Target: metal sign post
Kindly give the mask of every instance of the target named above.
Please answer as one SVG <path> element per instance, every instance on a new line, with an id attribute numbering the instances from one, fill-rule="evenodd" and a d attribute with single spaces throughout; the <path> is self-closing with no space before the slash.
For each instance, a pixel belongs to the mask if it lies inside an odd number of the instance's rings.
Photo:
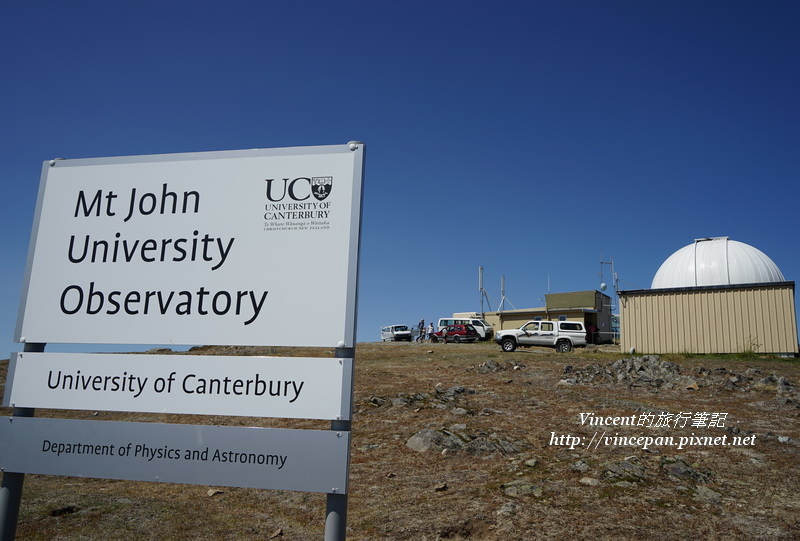
<path id="1" fill-rule="evenodd" d="M 15 538 L 25 473 L 4 472 L 0 492 L 0 540 L 11 540 Z M 33 417 L 35 412 L 34 408 L 14 408 L 12 417 Z M 25 343 L 24 352 L 43 352 L 46 344 L 29 344 Z"/>
<path id="2" fill-rule="evenodd" d="M 347 493 L 340 494 L 336 493 L 328 493 L 326 499 L 326 519 L 325 526 L 324 541 L 345 541 L 346 537 L 346 525 L 348 498 Z M 335 420 L 331 422 L 331 431 L 351 433 L 351 421 L 347 420 Z M 350 348 L 337 348 L 335 352 L 335 357 L 346 358 L 355 358 L 355 347 Z M 349 402 L 352 404 L 352 393 Z M 352 392 L 353 385 L 349 385 Z M 351 379 L 353 375 L 351 371 L 350 375 Z M 349 463 L 347 469 L 349 473 Z"/>

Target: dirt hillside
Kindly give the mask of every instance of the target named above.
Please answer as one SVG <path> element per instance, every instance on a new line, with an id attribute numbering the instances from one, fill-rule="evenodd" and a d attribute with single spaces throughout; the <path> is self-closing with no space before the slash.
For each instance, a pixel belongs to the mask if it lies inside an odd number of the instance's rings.
<path id="1" fill-rule="evenodd" d="M 751 356 L 633 357 L 609 349 L 581 349 L 565 355 L 542 349 L 503 354 L 495 344 L 397 344 L 363 343 L 357 349 L 348 528 L 348 540 L 412 540 L 651 539 L 800 540 L 800 364 L 795 360 Z M 17 539 L 257 539 L 306 540 L 323 538 L 326 496 L 321 494 L 27 475 Z M 328 429 L 328 422 L 96 412 L 37 410 L 36 416 L 181 423 Z M 331 355 L 329 351 L 241 348 L 202 348 L 194 354 Z"/>

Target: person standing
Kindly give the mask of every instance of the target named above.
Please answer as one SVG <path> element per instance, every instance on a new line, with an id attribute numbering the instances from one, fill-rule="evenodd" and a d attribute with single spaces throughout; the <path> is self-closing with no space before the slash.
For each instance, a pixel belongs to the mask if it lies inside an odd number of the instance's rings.
<path id="1" fill-rule="evenodd" d="M 421 319 L 418 325 L 418 332 L 417 341 L 420 342 L 424 341 L 425 335 L 425 324 L 424 319 Z"/>
<path id="2" fill-rule="evenodd" d="M 432 322 L 427 326 L 426 338 L 429 342 L 431 338 L 431 336 L 435 331 L 434 327 Z"/>

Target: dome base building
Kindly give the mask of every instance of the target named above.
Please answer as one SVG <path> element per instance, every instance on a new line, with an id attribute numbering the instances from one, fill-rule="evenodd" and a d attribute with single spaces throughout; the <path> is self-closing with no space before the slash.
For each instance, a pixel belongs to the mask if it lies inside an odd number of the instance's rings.
<path id="1" fill-rule="evenodd" d="M 664 262 L 654 277 L 651 289 L 619 291 L 619 308 L 621 324 L 621 350 L 643 353 L 740 353 L 744 352 L 790 354 L 798 354 L 798 337 L 795 306 L 794 282 L 785 280 L 779 269 L 769 257 L 752 246 L 723 237 L 703 238 L 677 251 Z"/>

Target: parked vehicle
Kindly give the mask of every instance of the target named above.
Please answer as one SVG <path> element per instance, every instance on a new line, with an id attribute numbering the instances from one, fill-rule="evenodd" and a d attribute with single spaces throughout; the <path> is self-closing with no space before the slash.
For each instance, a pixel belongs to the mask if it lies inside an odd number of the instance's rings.
<path id="1" fill-rule="evenodd" d="M 431 335 L 431 342 L 437 342 L 441 341 L 458 343 L 465 342 L 473 342 L 479 340 L 480 336 L 476 329 L 471 324 L 456 324 L 454 325 L 449 325 Z"/>
<path id="2" fill-rule="evenodd" d="M 437 330 L 440 330 L 447 326 L 459 324 L 464 325 L 472 325 L 478 333 L 480 337 L 479 340 L 488 340 L 494 335 L 494 329 L 489 323 L 482 319 L 474 318 L 453 317 L 451 318 L 440 318 L 437 326 Z"/>
<path id="3" fill-rule="evenodd" d="M 381 327 L 381 341 L 412 341 L 412 333 L 407 325 L 390 325 Z"/>
<path id="4" fill-rule="evenodd" d="M 518 329 L 498 331 L 495 335 L 495 340 L 501 347 L 504 352 L 512 352 L 518 347 L 525 347 L 538 346 L 553 347 L 560 352 L 569 352 L 575 347 L 586 346 L 586 331 L 582 322 L 568 321 L 536 321 L 528 322 Z"/>

